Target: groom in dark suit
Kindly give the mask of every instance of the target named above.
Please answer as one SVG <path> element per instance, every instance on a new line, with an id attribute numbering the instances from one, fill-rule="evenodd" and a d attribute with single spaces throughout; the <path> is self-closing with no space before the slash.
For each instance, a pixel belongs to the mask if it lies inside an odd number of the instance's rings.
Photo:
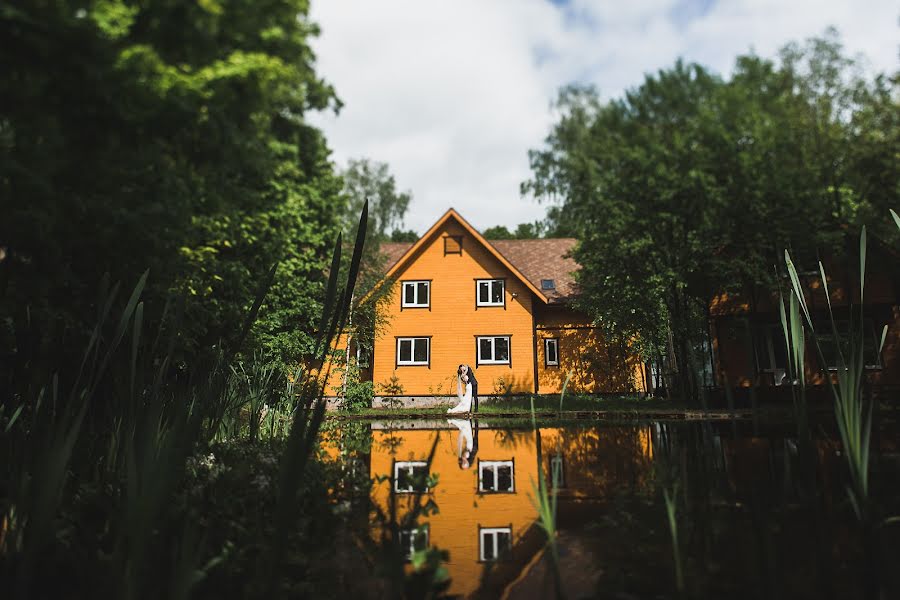
<path id="1" fill-rule="evenodd" d="M 468 375 L 468 380 L 472 385 L 472 413 L 476 413 L 478 409 L 478 383 L 475 377 L 474 372 L 470 366 L 461 363 L 458 368 L 458 373 L 460 376 L 464 375 Z"/>

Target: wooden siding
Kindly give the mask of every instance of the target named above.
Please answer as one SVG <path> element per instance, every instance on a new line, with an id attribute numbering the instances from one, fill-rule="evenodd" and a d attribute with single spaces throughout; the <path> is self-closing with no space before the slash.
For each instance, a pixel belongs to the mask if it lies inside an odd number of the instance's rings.
<path id="1" fill-rule="evenodd" d="M 640 361 L 623 347 L 607 344 L 602 335 L 586 315 L 563 306 L 538 307 L 536 321 L 538 389 L 539 394 L 559 394 L 567 373 L 571 374 L 567 391 L 579 393 L 614 393 L 644 391 L 645 387 L 642 377 L 643 369 Z M 544 338 L 558 338 L 559 366 L 546 366 Z"/>
<path id="2" fill-rule="evenodd" d="M 720 294 L 711 300 L 710 309 L 712 320 L 711 326 L 718 384 L 736 386 L 773 385 L 773 373 L 758 363 L 758 356 L 768 351 L 760 346 L 764 328 L 774 326 L 780 328 L 779 299 L 776 293 L 760 292 L 754 295 Z M 898 274 L 896 257 L 881 250 L 876 246 L 870 246 L 866 278 L 864 315 L 871 323 L 874 335 L 879 341 L 883 327 L 888 325 L 888 333 L 880 359 L 882 365 L 878 368 L 868 369 L 869 382 L 878 385 L 900 385 L 900 280 Z M 825 297 L 825 291 L 817 272 L 809 271 L 801 274 L 801 279 L 806 285 L 806 299 L 814 320 L 828 325 L 828 300 L 830 300 L 837 320 L 848 320 L 850 310 L 854 310 L 854 319 L 858 318 L 859 278 L 854 266 L 849 267 L 836 260 L 826 260 L 825 268 L 828 278 L 829 299 Z M 807 362 L 805 370 L 807 381 L 815 385 L 824 384 L 824 380 L 815 360 L 813 347 L 809 343 L 806 350 Z M 856 306 L 848 310 L 851 303 Z"/>

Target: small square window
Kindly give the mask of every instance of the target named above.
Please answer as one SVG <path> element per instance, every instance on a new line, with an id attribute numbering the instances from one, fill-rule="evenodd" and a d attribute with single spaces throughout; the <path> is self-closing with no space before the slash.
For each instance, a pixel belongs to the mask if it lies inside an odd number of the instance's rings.
<path id="1" fill-rule="evenodd" d="M 399 533 L 400 537 L 399 540 L 400 546 L 404 554 L 404 558 L 408 561 L 412 559 L 413 554 L 417 551 L 421 551 L 427 549 L 429 545 L 429 527 L 426 525 L 420 527 L 409 529 L 402 529 Z"/>
<path id="2" fill-rule="evenodd" d="M 501 279 L 496 279 L 492 280 L 477 280 L 477 285 L 476 306 L 505 306 L 505 281 Z"/>
<path id="3" fill-rule="evenodd" d="M 559 343 L 558 338 L 544 338 L 544 350 L 545 366 L 559 366 Z"/>
<path id="4" fill-rule="evenodd" d="M 541 279 L 541 290 L 553 290 L 556 288 L 554 279 Z"/>
<path id="5" fill-rule="evenodd" d="M 423 461 L 409 461 L 405 462 L 396 462 L 394 466 L 394 491 L 400 493 L 427 492 L 428 464 Z"/>
<path id="6" fill-rule="evenodd" d="M 510 493 L 515 492 L 514 465 L 514 461 L 479 461 L 479 491 L 487 493 Z"/>
<path id="7" fill-rule="evenodd" d="M 511 548 L 511 527 L 500 527 L 498 528 L 481 528 L 479 531 L 479 557 L 481 561 L 494 561 L 502 558 L 508 555 Z"/>
<path id="8" fill-rule="evenodd" d="M 407 308 L 426 308 L 430 306 L 430 281 L 404 281 L 402 284 L 402 307 Z"/>
<path id="9" fill-rule="evenodd" d="M 462 236 L 446 236 L 443 238 L 444 242 L 444 255 L 453 254 L 462 255 Z"/>
<path id="10" fill-rule="evenodd" d="M 477 364 L 510 364 L 510 336 L 493 336 L 491 337 L 477 337 Z"/>
<path id="11" fill-rule="evenodd" d="M 421 366 L 430 364 L 430 338 L 424 337 L 416 337 L 414 338 L 397 338 L 397 355 L 396 362 L 397 366 Z"/>

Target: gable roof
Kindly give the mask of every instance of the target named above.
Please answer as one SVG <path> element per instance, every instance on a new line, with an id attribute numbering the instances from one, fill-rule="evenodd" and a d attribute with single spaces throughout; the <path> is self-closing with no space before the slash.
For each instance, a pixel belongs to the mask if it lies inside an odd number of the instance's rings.
<path id="1" fill-rule="evenodd" d="M 436 234 L 445 223 L 452 219 L 462 226 L 465 231 L 469 234 L 491 254 L 539 298 L 545 303 L 549 303 L 549 298 L 511 263 L 489 243 L 486 239 L 453 209 L 451 208 L 416 242 L 388 269 L 385 278 L 390 278 L 397 271 L 428 241 Z"/>
<path id="2" fill-rule="evenodd" d="M 463 226 L 468 232 L 542 300 L 549 304 L 561 303 L 570 299 L 578 292 L 573 273 L 580 267 L 568 254 L 573 249 L 576 242 L 575 238 L 563 238 L 524 240 L 500 240 L 488 241 L 453 209 L 449 209 L 416 243 L 404 242 L 395 242 L 383 243 L 380 247 L 381 252 L 386 256 L 388 269 L 384 277 L 389 277 L 399 270 L 415 253 L 448 219 L 453 218 Z M 556 285 L 554 290 L 541 290 L 541 279 L 552 279 Z"/>

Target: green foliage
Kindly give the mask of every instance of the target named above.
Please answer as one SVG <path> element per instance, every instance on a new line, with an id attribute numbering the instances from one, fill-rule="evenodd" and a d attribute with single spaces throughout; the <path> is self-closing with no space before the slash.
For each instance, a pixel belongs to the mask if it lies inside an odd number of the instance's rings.
<path id="1" fill-rule="evenodd" d="M 334 391 L 337 396 L 341 398 L 340 405 L 342 409 L 353 412 L 371 407 L 374 396 L 374 386 L 372 381 L 362 381 L 360 375 L 360 369 L 354 358 L 347 364 L 341 364 L 336 371 L 341 377 L 341 383 L 335 387 Z"/>
<path id="2" fill-rule="evenodd" d="M 506 226 L 496 226 L 485 229 L 481 234 L 488 240 L 532 239 L 543 238 L 547 230 L 546 222 L 541 221 L 537 221 L 530 223 L 520 223 L 512 233 Z"/>
<path id="3" fill-rule="evenodd" d="M 73 382 L 64 387 L 57 375 L 43 375 L 48 385 L 12 399 L 12 415 L 0 436 L 0 584 L 13 598 L 56 597 L 62 584 L 68 595 L 125 598 L 188 598 L 200 582 L 224 562 L 229 566 L 221 572 L 247 575 L 241 597 L 310 596 L 310 575 L 315 573 L 308 541 L 324 536 L 317 527 L 325 524 L 327 485 L 316 480 L 311 458 L 324 414 L 323 386 L 328 374 L 318 369 L 299 369 L 282 392 L 279 370 L 258 360 L 252 366 L 234 362 L 242 343 L 246 340 L 276 273 L 274 266 L 257 286 L 256 297 L 236 331 L 235 345 L 210 364 L 194 364 L 188 379 L 173 375 L 173 353 L 185 313 L 162 311 L 168 316 L 152 336 L 147 335 L 142 297 L 148 277 L 145 272 L 128 298 L 119 303 L 119 286 L 100 285 L 98 315 Z M 220 435 L 230 413 L 246 418 L 248 437 L 263 437 L 264 409 L 283 403 L 290 403 L 290 424 L 277 459 L 270 453 L 265 468 L 244 464 L 257 475 L 252 484 L 266 493 L 264 503 L 256 496 L 252 512 L 265 520 L 254 525 L 223 523 L 210 513 L 241 508 L 231 494 L 224 498 L 231 504 L 211 510 L 202 503 L 215 490 L 201 488 L 194 497 L 182 486 L 197 474 L 195 455 L 206 456 L 207 442 Z M 366 211 L 364 206 L 346 281 L 340 278 L 341 244 L 338 237 L 310 363 L 322 365 L 338 331 L 345 326 L 365 239 Z M 208 477 L 219 477 L 212 452 Z M 43 569 L 50 569 L 60 577 L 41 577 Z M 241 470 L 236 479 L 246 482 L 248 470 Z M 240 426 L 232 430 L 239 436 L 245 432 Z"/>
<path id="4" fill-rule="evenodd" d="M 412 230 L 405 230 L 396 229 L 391 233 L 390 240 L 392 242 L 404 242 L 413 243 L 417 241 L 420 237 L 418 233 Z"/>
<path id="5" fill-rule="evenodd" d="M 318 30 L 308 21 L 306 0 L 223 0 L 183 3 L 106 0 L 75 8 L 70 3 L 14 2 L 0 10 L 4 47 L 0 55 L 0 200 L 5 212 L 0 224 L 0 246 L 6 247 L 6 283 L 0 293 L 0 313 L 10 316 L 14 337 L 30 342 L 2 348 L 18 366 L 62 353 L 71 358 L 88 337 L 96 310 L 94 288 L 104 272 L 117 282 L 150 268 L 147 290 L 147 323 L 160 323 L 163 301 L 171 294 L 184 296 L 185 321 L 172 359 L 179 363 L 222 343 L 232 346 L 238 333 L 234 328 L 252 299 L 258 280 L 277 259 L 281 264 L 266 303 L 247 340 L 248 348 L 264 347 L 284 362 L 310 350 L 313 318 L 319 313 L 328 242 L 338 227 L 341 182 L 332 169 L 323 137 L 303 119 L 308 111 L 339 107 L 333 89 L 316 74 L 309 40 Z"/>
<path id="6" fill-rule="evenodd" d="M 359 208 L 367 201 L 370 208 L 371 224 L 366 237 L 357 292 L 353 305 L 348 331 L 353 343 L 365 353 L 371 355 L 376 337 L 388 326 L 384 305 L 389 301 L 393 288 L 393 281 L 382 281 L 387 267 L 385 255 L 380 252 L 380 245 L 395 236 L 402 237 L 413 232 L 404 233 L 400 228 L 412 198 L 411 192 L 398 192 L 394 176 L 390 172 L 387 164 L 364 159 L 351 160 L 342 174 L 344 182 L 343 195 L 346 200 L 344 231 L 353 232 L 352 221 L 359 212 Z"/>
<path id="7" fill-rule="evenodd" d="M 751 294 L 759 288 L 777 289 L 781 249 L 787 247 L 806 258 L 818 252 L 840 254 L 846 225 L 886 210 L 884 203 L 900 189 L 900 172 L 892 150 L 898 129 L 897 79 L 864 80 L 845 56 L 834 31 L 822 39 L 784 49 L 779 64 L 753 55 L 739 56 L 731 76 L 724 80 L 698 65 L 677 62 L 616 99 L 604 103 L 592 88 L 563 88 L 556 104 L 561 116 L 541 149 L 529 152 L 533 178 L 522 185 L 522 192 L 553 202 L 547 211 L 551 235 L 575 235 L 580 241 L 574 256 L 583 267 L 577 275 L 583 291 L 581 307 L 596 318 L 608 336 L 636 343 L 647 359 L 666 350 L 684 378 L 691 379 L 701 358 L 710 299 L 721 291 Z"/>
<path id="8" fill-rule="evenodd" d="M 385 382 L 377 384 L 380 393 L 385 395 L 396 396 L 402 395 L 405 391 L 396 372 L 394 372 L 389 379 Z"/>

